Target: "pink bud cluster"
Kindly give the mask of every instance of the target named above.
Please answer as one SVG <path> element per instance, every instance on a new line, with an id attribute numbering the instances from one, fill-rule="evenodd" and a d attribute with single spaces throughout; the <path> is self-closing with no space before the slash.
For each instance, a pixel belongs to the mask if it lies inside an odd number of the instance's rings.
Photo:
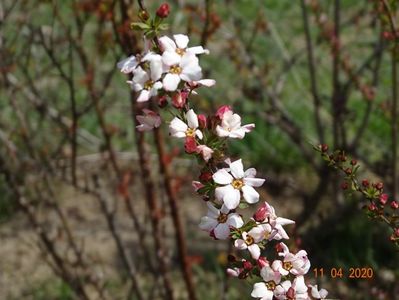
<path id="1" fill-rule="evenodd" d="M 138 102 L 156 101 L 160 108 L 169 108 L 173 116 L 169 123 L 169 136 L 182 140 L 187 154 L 195 157 L 201 166 L 200 180 L 192 182 L 194 189 L 206 201 L 207 214 L 201 218 L 199 227 L 216 240 L 228 239 L 244 258 L 238 259 L 234 257 L 230 259 L 231 265 L 227 273 L 242 279 L 251 276 L 258 276 L 261 280 L 254 285 L 251 296 L 258 299 L 324 299 L 328 293 L 324 290 L 318 290 L 316 286 L 306 285 L 304 277 L 310 268 L 310 264 L 306 251 L 301 250 L 293 254 L 281 240 L 290 239 L 283 226 L 294 224 L 294 221 L 277 216 L 274 208 L 265 201 L 248 221 L 238 211 L 262 200 L 257 188 L 262 186 L 265 180 L 258 177 L 256 169 L 252 168 L 244 169 L 242 159 L 231 160 L 227 152 L 227 140 L 242 139 L 255 128 L 255 124 L 242 124 L 242 119 L 229 105 L 223 105 L 211 116 L 195 113 L 189 98 L 196 94 L 197 88 L 214 86 L 215 81 L 210 79 L 202 79 L 202 72 L 197 55 L 210 53 L 201 46 L 188 47 L 189 39 L 186 35 L 178 34 L 172 38 L 165 36 L 155 38 L 155 49 L 140 55 L 132 56 L 118 63 L 120 71 L 133 77 L 128 82 L 136 93 Z M 158 127 L 161 121 L 159 113 L 144 109 L 142 116 L 137 116 L 139 123 L 138 130 L 145 131 Z M 277 243 L 275 259 L 262 256 L 262 250 Z M 156 13 L 158 18 L 165 18 L 169 13 L 169 6 L 163 3 Z"/>

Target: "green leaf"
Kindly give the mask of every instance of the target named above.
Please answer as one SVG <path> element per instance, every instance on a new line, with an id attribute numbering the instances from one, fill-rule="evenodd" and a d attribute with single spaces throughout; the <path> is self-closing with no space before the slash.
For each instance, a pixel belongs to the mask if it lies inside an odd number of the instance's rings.
<path id="1" fill-rule="evenodd" d="M 130 23 L 132 24 L 130 25 L 132 29 L 137 30 L 147 30 L 151 28 L 148 24 L 140 22 L 132 22 L 134 23 Z"/>
<path id="2" fill-rule="evenodd" d="M 242 202 L 239 204 L 239 208 L 242 209 L 244 209 L 250 206 L 246 203 L 244 202 Z"/>

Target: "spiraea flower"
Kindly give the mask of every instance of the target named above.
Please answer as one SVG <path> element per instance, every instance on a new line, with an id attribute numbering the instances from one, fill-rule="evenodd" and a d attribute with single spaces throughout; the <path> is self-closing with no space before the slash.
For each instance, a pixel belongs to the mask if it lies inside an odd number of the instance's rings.
<path id="1" fill-rule="evenodd" d="M 258 244 L 257 243 L 263 240 L 263 235 L 264 233 L 262 229 L 258 227 L 253 227 L 250 231 L 246 232 L 242 232 L 242 238 L 236 239 L 234 244 L 237 249 L 242 250 L 248 250 L 250 253 L 253 259 L 257 260 L 260 256 L 260 248 Z"/>
<path id="2" fill-rule="evenodd" d="M 310 262 L 307 256 L 307 252 L 305 250 L 301 250 L 295 254 L 291 253 L 288 248 L 284 243 L 280 243 L 281 248 L 282 246 L 283 251 L 279 252 L 278 255 L 283 257 L 283 261 L 276 260 L 278 265 L 279 272 L 283 275 L 287 275 L 290 273 L 296 276 L 305 275 L 308 271 L 310 267 Z"/>
<path id="3" fill-rule="evenodd" d="M 164 69 L 167 73 L 163 79 L 163 86 L 166 91 L 174 91 L 178 88 L 179 84 L 182 80 L 188 82 L 197 81 L 201 79 L 202 75 L 202 71 L 199 65 L 198 58 L 192 52 L 186 52 L 178 61 L 172 56 L 162 56 L 162 60 L 164 65 Z"/>
<path id="4" fill-rule="evenodd" d="M 136 126 L 137 130 L 142 131 L 149 131 L 160 126 L 161 122 L 161 117 L 155 112 L 147 109 L 143 109 L 143 115 L 140 115 L 136 116 L 136 118 L 140 124 L 141 125 Z"/>
<path id="5" fill-rule="evenodd" d="M 148 101 L 151 97 L 157 95 L 159 89 L 163 87 L 162 83 L 158 80 L 162 77 L 162 63 L 161 56 L 150 52 L 144 57 L 142 61 L 144 62 L 149 61 L 149 69 L 145 70 L 139 66 L 133 70 L 133 76 L 132 81 L 127 81 L 132 85 L 133 91 L 140 92 L 137 101 L 140 102 Z"/>
<path id="6" fill-rule="evenodd" d="M 171 61 L 175 64 L 179 63 L 183 56 L 187 53 L 196 54 L 194 55 L 203 54 L 209 54 L 209 51 L 201 46 L 188 47 L 189 39 L 187 35 L 179 34 L 175 34 L 177 35 L 173 35 L 174 41 L 170 38 L 166 36 L 159 38 L 160 45 L 163 51 L 163 56 L 167 61 Z"/>
<path id="7" fill-rule="evenodd" d="M 194 111 L 191 108 L 186 114 L 187 124 L 180 119 L 176 117 L 172 120 L 169 126 L 170 134 L 171 136 L 179 138 L 193 138 L 197 137 L 202 140 L 203 136 L 202 132 L 198 129 L 199 125 L 198 118 Z"/>
<path id="8" fill-rule="evenodd" d="M 265 179 L 255 178 L 256 171 L 253 167 L 244 172 L 243 167 L 242 160 L 240 159 L 229 164 L 229 169 L 219 169 L 213 176 L 213 180 L 218 184 L 222 186 L 216 188 L 215 193 L 215 197 L 219 200 L 223 201 L 227 208 L 234 209 L 239 205 L 242 194 L 245 201 L 252 204 L 259 201 L 259 193 L 252 187 L 259 187 L 264 183 Z"/>
<path id="9" fill-rule="evenodd" d="M 283 282 L 277 287 L 274 293 L 276 298 L 280 300 L 292 299 L 301 300 L 307 300 L 309 299 L 308 294 L 308 290 L 305 284 L 303 276 L 297 276 L 293 281 L 293 282 L 287 280 Z"/>
<path id="10" fill-rule="evenodd" d="M 230 228 L 240 228 L 244 223 L 240 215 L 236 213 L 230 213 L 230 210 L 224 206 L 221 207 L 221 209 L 218 209 L 208 202 L 207 204 L 208 208 L 207 216 L 202 217 L 199 226 L 201 229 L 209 232 L 213 232 L 213 235 L 218 239 L 227 239 L 230 234 Z"/>
<path id="11" fill-rule="evenodd" d="M 198 145 L 196 148 L 196 152 L 200 154 L 204 160 L 204 161 L 208 162 L 212 157 L 212 155 L 214 151 L 212 149 L 205 145 Z"/>
<path id="12" fill-rule="evenodd" d="M 245 138 L 245 134 L 251 132 L 255 128 L 255 124 L 248 124 L 241 127 L 241 118 L 238 114 L 234 114 L 232 110 L 226 109 L 223 113 L 219 113 L 221 116 L 221 124 L 216 126 L 216 132 L 219 137 L 225 137 L 241 139 Z"/>
<path id="13" fill-rule="evenodd" d="M 281 279 L 281 275 L 273 264 L 271 266 L 267 265 L 261 269 L 261 276 L 264 282 L 255 283 L 251 295 L 252 297 L 263 300 L 272 300 L 275 294 L 276 289 L 280 283 Z"/>

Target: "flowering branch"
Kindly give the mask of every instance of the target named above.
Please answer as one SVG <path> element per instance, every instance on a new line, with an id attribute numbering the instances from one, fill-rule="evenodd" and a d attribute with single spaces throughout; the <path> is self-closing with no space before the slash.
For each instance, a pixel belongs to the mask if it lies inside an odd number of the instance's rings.
<path id="1" fill-rule="evenodd" d="M 260 277 L 262 281 L 255 283 L 251 296 L 258 299 L 324 299 L 328 293 L 324 290 L 318 291 L 316 286 L 306 286 L 304 276 L 311 266 L 305 250 L 295 253 L 291 253 L 288 247 L 280 241 L 289 238 L 283 226 L 293 224 L 294 221 L 277 216 L 273 207 L 265 201 L 248 221 L 238 211 L 260 201 L 260 196 L 255 188 L 262 186 L 265 180 L 256 176 L 255 168 L 244 170 L 242 159 L 232 160 L 228 156 L 227 141 L 231 139 L 242 139 L 255 128 L 255 124 L 242 125 L 240 116 L 229 106 L 225 105 L 219 108 L 214 115 L 207 116 L 195 113 L 190 100 L 191 96 L 196 94 L 199 87 L 212 87 L 216 82 L 211 79 L 202 79 L 202 70 L 199 64 L 198 55 L 210 53 L 201 46 L 188 47 L 189 37 L 182 34 L 176 34 L 171 38 L 167 36 L 158 36 L 158 32 L 168 27 L 162 21 L 170 13 L 167 4 L 162 4 L 153 19 L 144 9 L 140 13 L 141 22 L 132 24 L 135 29 L 143 30 L 146 37 L 150 39 L 147 46 L 149 50 L 142 54 L 130 57 L 117 64 L 124 74 L 132 74 L 132 79 L 127 82 L 137 94 L 136 102 L 146 102 L 156 99 L 160 108 L 167 108 L 173 117 L 169 124 L 170 136 L 184 140 L 185 152 L 197 160 L 201 168 L 199 180 L 193 182 L 193 186 L 198 194 L 205 200 L 209 211 L 201 220 L 199 227 L 216 240 L 224 240 L 229 239 L 236 249 L 242 250 L 242 258 L 230 257 L 231 265 L 227 273 L 241 279 L 249 277 Z M 155 129 L 158 151 L 162 161 L 164 152 L 160 148 L 160 129 L 161 117 L 156 112 L 146 109 L 143 116 L 137 116 L 139 132 Z M 271 246 L 274 241 L 279 241 L 275 246 L 277 258 L 273 260 L 262 256 L 262 250 Z M 169 180 L 166 185 L 169 194 L 171 189 Z M 165 179 L 170 176 L 164 168 Z M 177 208 L 172 205 L 173 213 L 177 213 Z"/>

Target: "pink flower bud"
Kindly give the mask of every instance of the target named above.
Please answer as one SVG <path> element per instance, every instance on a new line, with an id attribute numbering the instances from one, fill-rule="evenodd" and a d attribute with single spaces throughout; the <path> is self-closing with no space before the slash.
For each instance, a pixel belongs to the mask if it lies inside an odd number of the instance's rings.
<path id="1" fill-rule="evenodd" d="M 385 205 L 387 203 L 388 199 L 388 195 L 384 193 L 380 195 L 379 198 L 379 202 L 383 205 Z"/>
<path id="2" fill-rule="evenodd" d="M 200 154 L 201 154 L 204 160 L 204 161 L 208 162 L 212 157 L 212 155 L 214 151 L 210 148 L 205 145 L 199 145 L 198 147 L 197 145 L 196 152 Z"/>
<path id="3" fill-rule="evenodd" d="M 341 182 L 341 189 L 343 190 L 347 190 L 349 186 L 347 182 L 343 182 L 342 184 Z"/>
<path id="4" fill-rule="evenodd" d="M 201 129 L 203 129 L 207 127 L 207 119 L 205 115 L 204 114 L 200 114 L 198 115 L 199 127 Z"/>
<path id="5" fill-rule="evenodd" d="M 379 182 L 375 185 L 376 189 L 381 190 L 382 190 L 384 186 L 382 182 Z"/>
<path id="6" fill-rule="evenodd" d="M 238 277 L 241 272 L 241 270 L 237 268 L 231 269 L 233 268 L 228 268 L 227 270 L 227 274 L 232 277 Z"/>
<path id="7" fill-rule="evenodd" d="M 196 141 L 194 137 L 186 137 L 184 146 L 185 148 L 186 153 L 191 154 L 191 153 L 195 153 L 197 149 L 197 145 Z"/>
<path id="8" fill-rule="evenodd" d="M 264 267 L 268 266 L 269 264 L 268 260 L 266 259 L 267 258 L 262 256 L 257 260 L 257 264 L 260 270 L 261 269 Z"/>
<path id="9" fill-rule="evenodd" d="M 375 211 L 377 208 L 375 204 L 373 203 L 369 204 L 368 207 L 369 211 Z"/>
<path id="10" fill-rule="evenodd" d="M 398 209 L 399 207 L 399 206 L 398 202 L 394 200 L 394 201 L 391 202 L 390 205 L 392 209 Z"/>
<path id="11" fill-rule="evenodd" d="M 184 107 L 187 101 L 188 93 L 189 92 L 184 91 L 180 91 L 176 93 L 175 93 L 172 98 L 172 105 L 176 108 L 180 109 Z"/>
<path id="12" fill-rule="evenodd" d="M 243 268 L 248 271 L 249 269 L 250 271 L 253 267 L 252 263 L 249 261 L 245 260 L 243 263 Z"/>
<path id="13" fill-rule="evenodd" d="M 363 179 L 362 182 L 363 187 L 368 187 L 369 185 L 369 181 L 367 179 Z"/>
<path id="14" fill-rule="evenodd" d="M 254 220 L 258 222 L 263 222 L 268 216 L 270 212 L 269 207 L 266 203 L 263 203 L 257 210 L 253 216 Z"/>
<path id="15" fill-rule="evenodd" d="M 212 173 L 210 172 L 202 172 L 199 177 L 200 181 L 203 182 L 207 182 L 211 180 L 212 178 Z"/>
<path id="16" fill-rule="evenodd" d="M 232 110 L 231 106 L 228 105 L 224 105 L 220 107 L 217 111 L 215 115 L 221 120 L 222 120 L 225 113 L 229 111 L 233 111 Z"/>
<path id="17" fill-rule="evenodd" d="M 163 5 L 162 3 L 158 9 L 157 8 L 156 15 L 161 18 L 165 18 L 169 15 L 170 11 L 170 8 L 168 3 L 163 3 Z"/>
<path id="18" fill-rule="evenodd" d="M 160 108 L 164 108 L 168 103 L 167 98 L 164 94 L 162 97 L 161 95 L 158 99 L 158 105 Z"/>
<path id="19" fill-rule="evenodd" d="M 197 192 L 200 188 L 204 187 L 204 184 L 200 183 L 202 182 L 197 181 L 193 181 L 192 183 L 192 187 L 193 187 L 195 192 Z"/>

